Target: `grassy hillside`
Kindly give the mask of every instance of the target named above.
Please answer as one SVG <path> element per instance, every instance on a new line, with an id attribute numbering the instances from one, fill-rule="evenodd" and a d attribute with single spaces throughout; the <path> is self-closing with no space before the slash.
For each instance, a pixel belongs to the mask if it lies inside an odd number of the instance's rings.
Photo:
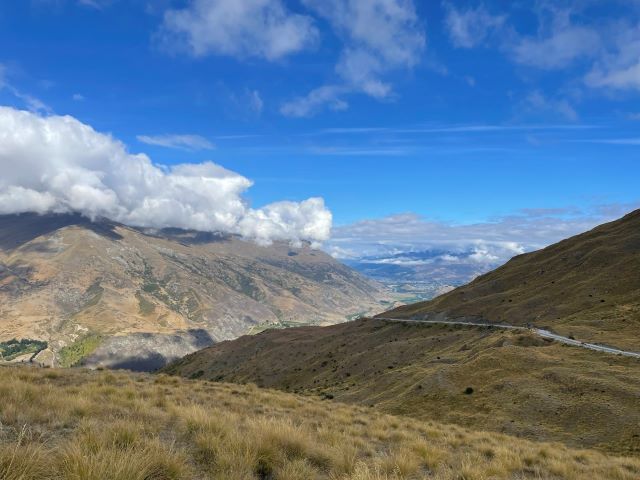
<path id="1" fill-rule="evenodd" d="M 257 385 L 364 405 L 389 413 L 405 415 L 420 419 L 434 419 L 473 428 L 507 433 L 533 439 L 561 441 L 572 446 L 588 447 L 626 454 L 640 454 L 640 360 L 585 350 L 546 341 L 527 333 L 517 333 L 488 328 L 450 327 L 396 323 L 367 319 L 329 327 L 310 327 L 268 332 L 219 344 L 188 356 L 168 367 L 167 372 L 185 376 L 229 382 L 253 382 Z"/>
<path id="2" fill-rule="evenodd" d="M 359 408 L 246 386 L 231 385 L 140 374 L 0 367 L 0 478 L 6 480 L 81 479 L 85 480 L 246 479 L 266 480 L 333 479 L 338 480 L 519 478 L 524 479 L 636 479 L 640 474 L 640 460 L 614 457 L 588 450 L 572 450 L 557 444 L 535 443 L 497 434 L 472 432 L 458 427 L 379 414 L 368 408 Z"/>
<path id="3" fill-rule="evenodd" d="M 491 321 L 523 325 L 529 323 L 539 326 L 547 326 L 564 335 L 572 335 L 585 341 L 608 343 L 623 348 L 640 351 L 640 210 L 636 210 L 619 220 L 599 226 L 591 231 L 565 240 L 541 250 L 516 257 L 503 266 L 431 301 L 404 306 L 380 315 L 382 316 L 404 318 L 420 318 L 442 312 L 451 317 L 478 317 Z"/>

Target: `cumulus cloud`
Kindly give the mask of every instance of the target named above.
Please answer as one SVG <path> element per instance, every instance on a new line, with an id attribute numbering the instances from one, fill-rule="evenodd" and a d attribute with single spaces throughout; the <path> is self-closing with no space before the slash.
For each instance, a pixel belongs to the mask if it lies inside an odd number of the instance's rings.
<path id="1" fill-rule="evenodd" d="M 243 195 L 252 184 L 250 180 L 211 162 L 196 164 L 181 164 L 162 168 L 156 165 L 145 154 L 130 154 L 122 143 L 108 135 L 100 133 L 70 116 L 45 116 L 8 107 L 0 107 L 0 167 L 3 173 L 0 179 L 0 213 L 45 212 L 79 212 L 91 218 L 104 217 L 129 225 L 158 228 L 170 227 L 236 233 L 265 244 L 277 240 L 322 242 L 329 237 L 332 217 L 321 198 L 311 198 L 302 202 L 277 202 L 258 209 L 249 207 Z"/>
<path id="2" fill-rule="evenodd" d="M 479 5 L 475 8 L 470 8 L 466 10 L 459 10 L 450 4 L 445 4 L 447 12 L 445 19 L 445 26 L 452 42 L 456 47 L 463 48 L 471 48 L 480 45 L 488 36 L 492 31 L 500 29 L 503 25 L 506 19 L 506 15 L 492 15 L 483 5 Z"/>
<path id="3" fill-rule="evenodd" d="M 309 94 L 286 103 L 281 110 L 283 114 L 293 116 L 308 116 L 326 106 L 334 110 L 341 110 L 347 108 L 347 103 L 341 97 L 348 93 L 362 93 L 378 99 L 386 98 L 394 92 L 392 86 L 385 78 L 388 73 L 398 69 L 413 67 L 419 60 L 426 43 L 424 32 L 416 13 L 412 0 L 303 0 L 304 5 L 329 23 L 338 36 L 343 40 L 344 45 L 335 69 L 342 82 L 335 85 L 328 85 L 314 89 Z"/>
<path id="4" fill-rule="evenodd" d="M 311 17 L 291 12 L 281 0 L 193 0 L 186 8 L 166 11 L 160 36 L 167 47 L 173 49 L 175 45 L 197 57 L 212 54 L 225 55 L 242 58 L 249 57 L 258 57 L 270 60 L 276 60 L 309 47 L 317 41 L 318 33 Z"/>
<path id="5" fill-rule="evenodd" d="M 215 148 L 215 145 L 205 138 L 199 135 L 181 134 L 164 134 L 162 135 L 137 135 L 137 140 L 145 144 L 185 150 L 210 150 Z"/>

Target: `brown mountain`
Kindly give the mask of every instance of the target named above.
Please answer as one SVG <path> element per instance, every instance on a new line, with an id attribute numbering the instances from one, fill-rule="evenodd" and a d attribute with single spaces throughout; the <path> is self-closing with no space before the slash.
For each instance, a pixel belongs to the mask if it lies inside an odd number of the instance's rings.
<path id="1" fill-rule="evenodd" d="M 310 327 L 273 331 L 222 343 L 187 356 L 165 368 L 166 372 L 194 378 L 245 383 L 366 405 L 386 412 L 458 424 L 478 429 L 498 431 L 540 440 L 558 440 L 574 446 L 591 447 L 628 454 L 640 453 L 640 371 L 637 359 L 596 352 L 543 339 L 527 331 L 508 331 L 496 328 L 390 322 L 373 318 L 326 327 Z M 530 323 L 575 333 L 624 347 L 638 345 L 639 319 L 638 314 L 639 211 L 541 251 L 517 257 L 501 268 L 431 302 L 407 306 L 385 313 L 381 317 L 471 317 L 517 324 Z"/>
<path id="2" fill-rule="evenodd" d="M 221 340 L 234 338 L 252 330 L 296 324 L 326 325 L 342 321 L 355 313 L 381 310 L 385 294 L 379 285 L 367 280 L 322 252 L 309 247 L 293 248 L 284 243 L 262 246 L 232 236 L 179 230 L 144 231 L 107 221 L 94 222 L 77 215 L 25 215 L 0 216 L 0 343 L 15 338 L 47 341 L 49 348 L 37 355 L 36 361 L 67 366 L 77 364 L 121 366 L 139 369 L 154 368 L 174 358 Z"/>

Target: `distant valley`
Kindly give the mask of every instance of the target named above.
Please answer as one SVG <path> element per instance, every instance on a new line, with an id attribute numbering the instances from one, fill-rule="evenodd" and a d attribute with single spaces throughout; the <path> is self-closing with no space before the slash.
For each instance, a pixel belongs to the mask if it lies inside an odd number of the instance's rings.
<path id="1" fill-rule="evenodd" d="M 366 276 L 386 285 L 391 291 L 397 294 L 406 303 L 412 303 L 423 300 L 429 300 L 454 288 L 470 281 L 479 275 L 483 274 L 500 265 L 500 261 L 480 262 L 476 259 L 477 254 L 475 250 L 461 250 L 430 249 L 421 250 L 344 259 L 344 263 Z"/>

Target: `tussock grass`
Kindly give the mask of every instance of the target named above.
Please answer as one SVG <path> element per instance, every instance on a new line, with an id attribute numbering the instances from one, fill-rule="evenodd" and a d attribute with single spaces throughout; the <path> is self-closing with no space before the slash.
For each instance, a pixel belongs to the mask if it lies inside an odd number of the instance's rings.
<path id="1" fill-rule="evenodd" d="M 369 408 L 350 406 L 253 387 L 120 372 L 41 370 L 22 367 L 0 367 L 0 480 L 171 480 L 176 479 L 307 480 L 488 479 L 634 479 L 640 477 L 640 459 L 612 457 L 595 451 L 569 449 L 561 444 L 537 443 L 498 434 L 475 432 L 458 427 L 381 414 Z"/>

